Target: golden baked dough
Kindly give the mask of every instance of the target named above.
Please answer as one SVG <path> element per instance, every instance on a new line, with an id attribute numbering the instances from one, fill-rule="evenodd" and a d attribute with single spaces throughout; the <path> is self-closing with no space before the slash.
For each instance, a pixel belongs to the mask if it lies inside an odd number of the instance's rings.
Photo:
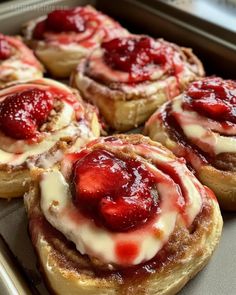
<path id="1" fill-rule="evenodd" d="M 36 58 L 31 50 L 24 44 L 19 36 L 7 36 L 0 33 L 0 42 L 3 43 L 0 50 L 4 50 L 0 55 L 0 88 L 4 87 L 7 84 L 11 82 L 20 81 L 30 80 L 40 78 L 43 76 L 43 70 L 44 70 L 42 66 Z"/>
<path id="2" fill-rule="evenodd" d="M 204 105 L 204 111 L 193 108 L 188 109 L 188 91 L 176 98 L 171 102 L 167 103 L 155 113 L 151 117 L 145 126 L 144 133 L 152 139 L 161 143 L 171 150 L 179 157 L 184 157 L 189 164 L 195 169 L 196 175 L 200 180 L 204 184 L 211 188 L 215 193 L 219 201 L 220 205 L 223 209 L 234 211 L 236 210 L 236 169 L 235 165 L 236 149 L 236 142 L 234 137 L 236 133 L 235 123 L 230 122 L 230 118 L 224 120 L 224 112 L 220 109 L 220 120 L 213 117 L 214 115 L 208 113 L 208 107 Z M 206 78 L 201 81 L 196 81 L 188 88 L 195 93 L 201 93 L 202 87 L 204 87 L 204 97 L 200 103 L 205 100 L 207 105 L 213 105 L 211 112 L 214 112 L 214 100 L 210 103 L 208 102 L 207 89 L 205 85 L 210 84 L 209 88 L 211 92 L 211 97 L 217 96 L 217 87 L 222 87 L 222 89 L 226 89 L 236 88 L 236 84 L 231 81 L 218 78 Z M 227 103 L 228 98 L 221 97 L 220 104 Z M 198 104 L 198 98 L 194 99 Z"/>
<path id="3" fill-rule="evenodd" d="M 4 167 L 2 164 L 0 167 L 0 197 L 3 198 L 8 198 L 19 197 L 23 196 L 26 191 L 28 191 L 31 178 L 30 177 L 29 169 L 25 169 L 20 167 L 17 168 L 19 169 L 11 169 L 8 167 Z"/>
<path id="4" fill-rule="evenodd" d="M 176 163 L 177 174 L 183 174 L 185 184 L 189 181 L 195 184 L 203 198 L 198 212 L 197 197 L 192 199 L 193 203 L 185 210 L 195 210 L 196 217 L 192 216 L 193 220 L 187 226 L 179 213 L 174 226 L 167 240 L 152 261 L 156 261 L 156 266 L 147 261 L 143 264 L 135 266 L 134 270 L 125 275 L 125 267 L 121 268 L 99 262 L 96 258 L 80 254 L 73 243 L 69 242 L 62 232 L 55 228 L 59 226 L 55 218 L 53 227 L 49 222 L 45 214 L 44 189 L 40 182 L 42 171 L 34 170 L 33 175 L 35 182 L 31 187 L 29 192 L 24 198 L 29 220 L 29 232 L 38 257 L 42 273 L 51 291 L 56 294 L 65 294 L 72 295 L 76 294 L 97 295 L 117 294 L 122 295 L 130 294 L 165 295 L 176 294 L 197 272 L 201 270 L 208 261 L 220 239 L 222 227 L 222 219 L 218 205 L 213 193 L 203 187 L 187 169 L 181 161 L 176 159 L 170 151 L 146 138 L 139 135 L 120 135 L 97 140 L 87 146 L 88 152 L 104 149 L 120 157 L 124 156 L 130 159 L 135 159 L 145 165 L 155 165 L 159 170 L 164 162 L 169 168 Z M 62 205 L 55 195 L 50 200 L 48 211 L 52 216 L 62 218 L 69 208 L 65 207 L 60 213 L 55 207 Z M 61 163 L 61 172 L 69 182 L 68 163 L 65 159 L 65 163 Z M 145 264 L 150 265 L 150 272 L 143 275 L 138 272 Z M 102 236 L 90 244 L 100 244 L 106 238 L 102 232 Z M 161 241 L 164 233 L 157 229 L 157 241 Z M 43 178 L 45 179 L 56 170 L 43 172 Z M 123 233 L 131 242 L 133 237 L 128 233 Z M 109 250 L 104 246 L 103 251 L 105 256 Z M 73 220 L 77 220 L 77 216 L 73 213 Z M 164 192 L 159 188 L 162 199 Z M 142 240 L 147 240 L 147 237 L 142 236 Z M 165 221 L 162 228 L 165 232 Z M 172 175 L 166 169 L 166 174 Z M 67 236 L 72 237 L 71 231 Z M 189 209 L 193 205 L 195 209 Z M 95 232 L 99 236 L 99 230 Z M 62 203 L 66 202 L 63 197 Z M 174 181 L 178 181 L 176 177 Z"/>
<path id="5" fill-rule="evenodd" d="M 141 43 L 144 40 L 150 40 L 154 51 L 157 55 L 164 50 L 165 62 L 161 61 L 155 65 L 151 64 L 151 74 L 143 74 L 139 76 L 135 72 L 133 75 L 127 71 L 123 71 L 113 68 L 106 63 L 106 51 L 101 48 L 97 49 L 88 57 L 80 62 L 77 68 L 72 74 L 71 81 L 71 85 L 81 91 L 83 97 L 97 106 L 104 117 L 109 126 L 116 130 L 122 131 L 126 131 L 135 127 L 145 122 L 156 109 L 166 101 L 172 98 L 181 92 L 188 83 L 204 75 L 203 66 L 196 56 L 192 53 L 191 49 L 183 48 L 160 39 L 155 41 L 150 38 L 143 36 L 132 36 L 121 39 L 120 43 L 133 41 L 135 45 L 136 40 Z M 111 50 L 111 55 L 116 55 Z"/>
<path id="6" fill-rule="evenodd" d="M 81 32 L 65 31 L 66 32 L 55 31 L 45 28 L 45 32 L 42 32 L 42 36 L 38 37 L 35 36 L 34 31 L 37 25 L 42 22 L 47 22 L 47 16 L 40 17 L 31 21 L 24 25 L 23 31 L 26 41 L 34 50 L 36 55 L 49 71 L 52 76 L 60 78 L 67 78 L 71 73 L 81 59 L 89 55 L 103 40 L 118 37 L 116 36 L 128 35 L 128 31 L 123 28 L 116 22 L 109 17 L 101 13 L 91 6 L 87 5 L 87 6 L 74 8 L 67 11 L 72 11 L 79 16 L 79 21 L 84 20 L 84 28 Z M 59 16 L 62 24 L 66 15 Z M 65 12 L 68 10 L 61 10 Z"/>
<path id="7" fill-rule="evenodd" d="M 96 113 L 96 109 L 92 106 L 83 102 L 80 97 L 77 91 L 73 90 L 65 85 L 49 79 L 39 79 L 32 81 L 12 84 L 6 88 L 0 90 L 0 111 L 1 115 L 0 124 L 0 174 L 1 178 L 0 193 L 0 198 L 10 198 L 22 196 L 28 189 L 28 185 L 30 181 L 30 175 L 29 170 L 36 165 L 38 167 L 49 167 L 55 164 L 62 156 L 65 151 L 73 144 L 78 148 L 82 146 L 90 140 L 100 136 L 100 127 Z M 46 107 L 42 97 L 46 93 L 52 102 L 52 108 L 46 117 L 37 125 L 35 121 L 42 113 Z M 33 129 L 37 128 L 34 135 L 28 135 Z M 37 98 L 39 102 L 37 105 L 33 103 Z M 36 97 L 40 95 L 39 99 Z"/>

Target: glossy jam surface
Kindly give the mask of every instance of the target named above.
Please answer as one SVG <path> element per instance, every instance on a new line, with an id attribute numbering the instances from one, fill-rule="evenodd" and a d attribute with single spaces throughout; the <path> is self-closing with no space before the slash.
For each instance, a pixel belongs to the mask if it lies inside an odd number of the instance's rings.
<path id="1" fill-rule="evenodd" d="M 93 18 L 95 23 L 96 23 L 95 13 L 88 10 L 88 9 L 79 7 L 81 8 L 77 8 L 65 10 L 56 10 L 49 13 L 46 19 L 38 23 L 34 28 L 33 37 L 37 39 L 43 39 L 44 33 L 47 32 L 61 33 L 62 32 L 70 32 L 81 33 L 86 30 L 86 25 L 87 21 L 91 21 Z"/>
<path id="2" fill-rule="evenodd" d="M 73 180 L 75 191 L 75 202 L 76 206 L 95 220 L 102 224 L 110 230 L 115 231 L 125 231 L 138 226 L 145 222 L 157 208 L 157 196 L 154 191 L 155 178 L 141 162 L 131 159 L 123 159 L 119 158 L 107 151 L 98 149 L 93 151 L 76 162 L 74 166 Z"/>
<path id="3" fill-rule="evenodd" d="M 10 57 L 11 55 L 11 48 L 9 44 L 4 36 L 0 34 L 0 60 L 4 60 Z"/>
<path id="4" fill-rule="evenodd" d="M 202 80 L 194 82 L 190 86 L 187 91 L 187 95 L 184 106 L 191 109 L 195 110 L 201 114 L 208 117 L 218 121 L 229 121 L 236 124 L 236 82 L 229 80 L 223 80 L 220 78 L 207 78 Z"/>
<path id="5" fill-rule="evenodd" d="M 53 99 L 51 93 L 40 89 L 33 88 L 29 90 L 7 96 L 0 104 L 0 128 L 2 132 L 11 137 L 17 139 L 30 139 L 37 136 L 39 127 L 46 121 L 49 114 L 53 107 Z"/>
<path id="6" fill-rule="evenodd" d="M 146 37 L 136 38 L 138 37 L 118 38 L 102 43 L 102 48 L 105 50 L 104 55 L 104 59 L 106 63 L 112 68 L 119 71 L 128 72 L 131 80 L 145 80 L 149 78 L 153 71 L 153 68 L 159 67 L 162 68 L 166 66 L 170 62 L 173 57 L 168 54 L 169 49 L 165 46 L 155 42 L 152 38 Z"/>
<path id="7" fill-rule="evenodd" d="M 46 22 L 47 28 L 55 32 L 62 32 L 62 31 L 66 32 L 71 31 L 78 32 L 82 32 L 85 30 L 85 26 L 84 21 L 79 12 L 81 11 L 76 9 L 72 9 L 68 10 L 56 10 L 48 14 L 47 20 Z"/>

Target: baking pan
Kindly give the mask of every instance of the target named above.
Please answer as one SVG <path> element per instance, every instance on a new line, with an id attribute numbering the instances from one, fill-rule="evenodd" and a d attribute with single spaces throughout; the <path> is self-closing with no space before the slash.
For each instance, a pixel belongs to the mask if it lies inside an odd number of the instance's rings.
<path id="1" fill-rule="evenodd" d="M 230 76 L 231 71 L 235 76 L 236 56 L 235 43 L 232 39 L 225 43 L 226 37 L 219 35 L 215 40 L 211 28 L 217 24 L 210 24 L 204 32 L 204 26 L 197 31 L 196 21 L 199 29 L 201 23 L 206 21 L 194 16 L 174 5 L 176 1 L 166 1 L 148 0 L 144 1 L 130 0 L 111 1 L 107 0 L 90 1 L 76 0 L 55 0 L 33 1 L 10 1 L 0 5 L 0 32 L 15 34 L 19 32 L 22 23 L 34 17 L 47 13 L 57 7 L 62 7 L 88 4 L 92 4 L 108 14 L 115 17 L 135 33 L 148 33 L 154 36 L 162 37 L 186 46 L 193 47 L 195 52 L 203 59 L 210 73 L 220 73 L 222 77 Z M 48 295 L 36 265 L 36 259 L 27 231 L 27 221 L 23 201 L 19 199 L 10 201 L 0 200 L 0 232 L 9 246 L 13 254 L 9 252 L 5 242 L 0 239 L 0 295 L 21 295 L 38 293 L 44 295 Z M 235 277 L 236 259 L 236 216 L 232 213 L 223 213 L 224 221 L 224 229 L 220 243 L 209 264 L 192 280 L 186 286 L 179 294 L 184 295 L 236 295 L 236 281 Z M 230 35 L 235 37 L 234 32 L 230 32 L 225 28 L 220 28 Z M 172 2 L 170 6 L 168 2 Z"/>

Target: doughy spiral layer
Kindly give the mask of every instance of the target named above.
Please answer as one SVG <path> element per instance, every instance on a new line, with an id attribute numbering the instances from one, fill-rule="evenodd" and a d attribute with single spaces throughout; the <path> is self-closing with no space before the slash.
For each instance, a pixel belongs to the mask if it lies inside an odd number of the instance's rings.
<path id="1" fill-rule="evenodd" d="M 34 56 L 32 51 L 21 41 L 20 37 L 6 36 L 0 33 L 0 87 L 4 87 L 8 83 L 18 81 L 30 80 L 42 77 L 43 67 Z"/>
<path id="2" fill-rule="evenodd" d="M 167 103 L 154 114 L 146 124 L 145 131 L 151 138 L 162 143 L 172 150 L 177 155 L 185 158 L 192 166 L 196 171 L 201 181 L 213 189 L 218 197 L 223 208 L 234 210 L 236 209 L 236 192 L 235 188 L 236 182 L 236 134 L 235 103 L 236 97 L 235 93 L 236 89 L 236 82 L 219 78 L 207 78 L 202 80 L 192 83 L 186 91 L 172 101 Z"/>
<path id="3" fill-rule="evenodd" d="M 39 79 L 33 81 L 12 85 L 0 91 L 0 169 L 3 176 L 0 195 L 8 197 L 19 196 L 26 188 L 29 180 L 28 169 L 36 165 L 39 167 L 50 167 L 59 160 L 63 153 L 71 144 L 76 144 L 78 148 L 90 140 L 99 136 L 100 130 L 95 108 L 83 102 L 77 92 L 62 84 L 52 80 L 46 79 Z M 28 175 L 22 182 L 18 182 L 18 177 L 24 176 Z M 16 187 L 11 187 L 12 181 L 18 183 Z M 18 176 L 11 178 L 16 172 Z"/>
<path id="4" fill-rule="evenodd" d="M 201 269 L 210 256 L 218 241 L 221 232 L 222 220 L 217 202 L 212 192 L 201 185 L 185 165 L 183 159 L 179 159 L 159 144 L 139 135 L 121 135 L 96 140 L 90 143 L 80 152 L 66 155 L 60 165 L 60 171 L 49 170 L 42 173 L 35 171 L 36 184 L 31 189 L 25 199 L 30 222 L 30 232 L 45 274 L 53 290 L 62 295 L 63 289 L 58 288 L 59 281 L 66 281 L 68 295 L 78 292 L 88 292 L 88 294 L 127 294 L 128 290 L 133 294 L 175 294 L 187 281 L 191 276 Z M 58 188 L 51 191 L 50 187 Z M 127 229 L 127 219 L 130 227 Z M 165 280 L 164 286 L 160 281 Z M 150 199 L 154 201 L 146 203 Z M 114 224 L 120 228 L 114 228 Z M 95 288 L 99 285 L 100 289 Z"/>

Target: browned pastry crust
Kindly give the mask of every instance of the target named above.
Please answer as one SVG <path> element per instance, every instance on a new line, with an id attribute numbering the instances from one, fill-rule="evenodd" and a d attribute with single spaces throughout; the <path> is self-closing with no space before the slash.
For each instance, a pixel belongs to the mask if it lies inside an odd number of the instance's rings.
<path id="1" fill-rule="evenodd" d="M 23 195 L 29 188 L 29 184 L 31 179 L 30 176 L 29 170 L 24 168 L 12 170 L 7 167 L 7 170 L 3 170 L 1 166 L 0 167 L 0 179 L 1 177 L 0 194 L 1 198 L 8 198 L 19 197 Z"/>
<path id="2" fill-rule="evenodd" d="M 191 49 L 187 48 L 181 48 L 174 44 L 169 43 L 163 40 L 158 41 L 167 45 L 179 52 L 187 70 L 177 81 L 175 76 L 169 75 L 166 73 L 155 81 L 147 81 L 138 83 L 131 86 L 125 83 L 104 81 L 101 77 L 91 77 L 89 72 L 87 72 L 89 58 L 81 60 L 76 70 L 72 73 L 71 80 L 71 85 L 74 87 L 79 89 L 83 97 L 97 106 L 111 128 L 121 131 L 126 131 L 139 125 L 146 121 L 155 110 L 166 101 L 179 93 L 192 81 L 199 77 L 204 76 L 204 70 L 201 62 L 193 53 Z"/>
<path id="3" fill-rule="evenodd" d="M 235 211 L 236 209 L 236 172 L 225 171 L 217 169 L 210 165 L 206 165 L 208 166 L 202 166 L 199 172 L 198 171 L 198 176 L 202 183 L 203 183 L 212 189 L 215 193 L 218 199 L 220 205 L 223 209 L 231 211 Z"/>
<path id="4" fill-rule="evenodd" d="M 147 273 L 143 274 L 139 272 L 143 265 L 127 272 L 121 269 L 109 270 L 109 267 L 102 268 L 98 265 L 86 255 L 81 255 L 75 248 L 74 244 L 68 241 L 61 233 L 51 226 L 45 218 L 40 208 L 40 193 L 37 180 L 40 176 L 40 171 L 35 170 L 33 176 L 35 182 L 31 187 L 29 192 L 25 197 L 25 203 L 29 220 L 29 230 L 34 247 L 39 260 L 41 272 L 46 279 L 47 284 L 54 294 L 65 294 L 72 295 L 76 294 L 97 295 L 118 294 L 123 295 L 132 294 L 143 295 L 141 294 L 154 295 L 169 295 L 176 294 L 197 272 L 201 270 L 208 261 L 218 242 L 221 234 L 222 226 L 222 219 L 218 205 L 214 198 L 205 199 L 202 209 L 195 219 L 190 229 L 178 221 L 175 229 L 170 238 L 155 259 L 156 263 L 154 272 Z M 119 138 L 129 138 L 134 145 L 137 141 L 145 143 L 151 143 L 149 139 L 135 135 L 131 136 L 123 135 Z"/>

